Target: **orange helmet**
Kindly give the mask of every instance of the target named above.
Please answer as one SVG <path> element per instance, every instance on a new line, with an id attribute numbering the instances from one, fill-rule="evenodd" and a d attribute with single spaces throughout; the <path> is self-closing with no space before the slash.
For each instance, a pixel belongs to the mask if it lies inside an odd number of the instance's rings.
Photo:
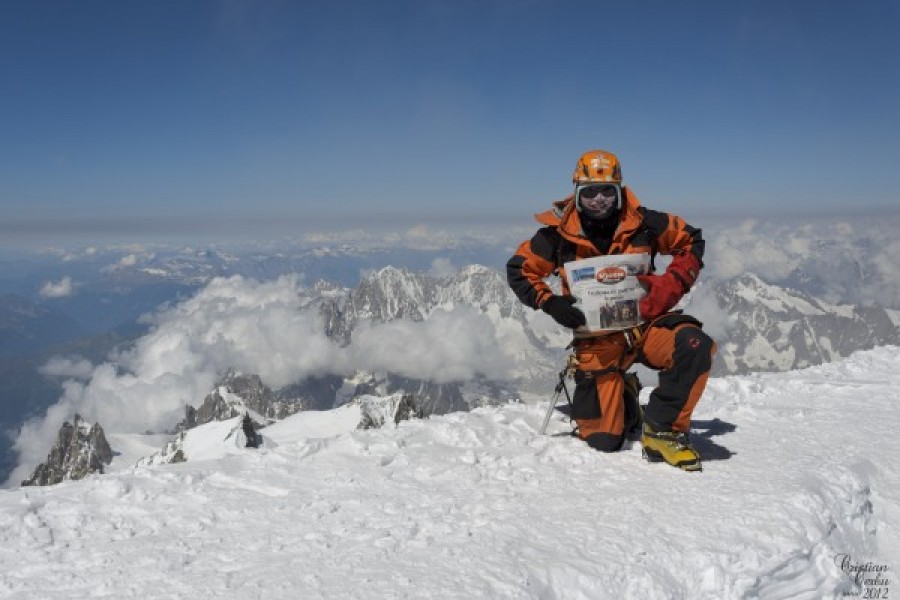
<path id="1" fill-rule="evenodd" d="M 620 163 L 615 155 L 603 150 L 593 150 L 584 153 L 577 162 L 573 175 L 573 184 L 582 185 L 593 183 L 615 183 L 621 185 L 622 179 Z"/>

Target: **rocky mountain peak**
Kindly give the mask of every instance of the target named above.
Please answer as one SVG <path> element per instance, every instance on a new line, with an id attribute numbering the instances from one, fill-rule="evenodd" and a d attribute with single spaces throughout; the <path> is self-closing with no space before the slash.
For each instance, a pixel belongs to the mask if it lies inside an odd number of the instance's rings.
<path id="1" fill-rule="evenodd" d="M 494 305 L 498 310 L 501 317 L 523 318 L 525 309 L 509 288 L 505 276 L 495 269 L 476 264 L 467 266 L 455 274 L 449 276 L 440 281 L 435 294 L 437 303 L 443 305 L 466 305 L 475 307 L 482 311 L 488 311 Z"/>
<path id="2" fill-rule="evenodd" d="M 371 319 L 378 321 L 390 321 L 396 319 L 404 319 L 421 321 L 427 313 L 428 307 L 433 304 L 433 286 L 426 275 L 418 274 L 400 268 L 389 266 L 381 269 L 364 278 L 356 289 L 351 292 L 351 309 L 356 320 Z"/>
<path id="3" fill-rule="evenodd" d="M 64 422 L 59 431 L 57 438 L 45 462 L 38 465 L 30 478 L 22 482 L 22 486 L 50 485 L 64 481 L 81 479 L 92 473 L 104 473 L 104 466 L 112 461 L 113 453 L 107 441 L 102 427 L 97 422 L 89 426 L 77 413 L 73 419 L 72 423 Z"/>
<path id="4" fill-rule="evenodd" d="M 745 373 L 753 371 L 782 371 L 816 365 L 846 356 L 857 350 L 869 349 L 875 346 L 900 342 L 900 332 L 883 307 L 841 306 L 831 305 L 809 294 L 767 283 L 754 274 L 748 273 L 727 281 L 718 283 L 712 288 L 721 314 L 727 316 L 727 331 L 717 340 L 720 350 L 714 373 Z"/>
<path id="5" fill-rule="evenodd" d="M 286 401 L 264 383 L 257 374 L 244 374 L 234 369 L 229 369 L 196 409 L 190 405 L 186 406 L 185 419 L 176 427 L 176 431 L 182 431 L 214 421 L 224 421 L 247 413 L 257 424 L 262 426 L 272 421 L 283 418 L 298 411 L 302 407 L 297 403 Z"/>

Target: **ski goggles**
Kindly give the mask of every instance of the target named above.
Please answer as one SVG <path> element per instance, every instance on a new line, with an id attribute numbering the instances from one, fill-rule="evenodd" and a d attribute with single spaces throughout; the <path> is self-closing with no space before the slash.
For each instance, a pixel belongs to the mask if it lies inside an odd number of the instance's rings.
<path id="1" fill-rule="evenodd" d="M 591 184 L 578 188 L 578 201 L 582 209 L 590 213 L 598 214 L 605 212 L 619 204 L 620 191 L 618 186 L 611 184 Z"/>
<path id="2" fill-rule="evenodd" d="M 607 198 L 618 198 L 619 190 L 618 186 L 611 184 L 593 184 L 584 186 L 579 189 L 579 194 L 582 199 L 593 199 L 599 196 Z"/>

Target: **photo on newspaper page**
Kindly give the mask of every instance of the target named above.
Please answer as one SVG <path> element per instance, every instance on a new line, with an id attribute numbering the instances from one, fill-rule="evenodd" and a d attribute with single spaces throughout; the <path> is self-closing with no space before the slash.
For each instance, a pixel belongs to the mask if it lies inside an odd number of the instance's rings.
<path id="1" fill-rule="evenodd" d="M 600 333 L 631 328 L 641 323 L 642 319 L 639 313 L 639 301 L 646 293 L 635 276 L 649 273 L 650 257 L 648 253 L 617 255 L 597 257 L 564 263 L 571 293 L 577 300 L 575 306 L 582 310 L 586 317 L 587 324 L 575 330 L 575 337 L 583 337 Z"/>

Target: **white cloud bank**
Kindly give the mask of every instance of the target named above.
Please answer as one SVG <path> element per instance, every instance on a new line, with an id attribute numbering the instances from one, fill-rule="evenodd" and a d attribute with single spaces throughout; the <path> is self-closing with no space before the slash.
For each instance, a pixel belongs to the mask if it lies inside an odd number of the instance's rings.
<path id="1" fill-rule="evenodd" d="M 753 273 L 770 283 L 801 290 L 832 303 L 877 304 L 900 309 L 900 242 L 897 238 L 900 217 L 886 217 L 877 221 L 869 219 L 846 220 L 842 219 L 820 220 L 801 223 L 778 223 L 767 221 L 748 220 L 736 226 L 707 233 L 704 276 L 725 280 L 746 273 Z"/>
<path id="2" fill-rule="evenodd" d="M 59 298 L 71 296 L 75 290 L 75 285 L 70 277 L 67 276 L 62 278 L 59 282 L 48 281 L 44 283 L 39 292 L 39 295 L 44 298 Z"/>
<path id="3" fill-rule="evenodd" d="M 329 372 L 349 374 L 357 370 L 387 370 L 406 376 L 443 382 L 469 379 L 478 374 L 509 375 L 512 360 L 501 341 L 504 335 L 489 318 L 464 307 L 449 312 L 440 310 L 421 323 L 399 322 L 361 325 L 350 347 L 341 348 L 325 335 L 322 320 L 316 311 L 303 310 L 305 302 L 296 276 L 285 276 L 267 283 L 238 277 L 216 278 L 192 298 L 150 316 L 151 332 L 137 341 L 133 348 L 96 367 L 66 359 L 51 360 L 43 369 L 46 374 L 74 376 L 63 385 L 65 392 L 44 418 L 25 423 L 15 443 L 20 462 L 7 483 L 15 484 L 28 476 L 35 465 L 44 460 L 62 422 L 77 413 L 89 421 L 99 421 L 107 431 L 124 432 L 171 429 L 183 416 L 185 404 L 199 404 L 223 372 L 230 367 L 258 374 L 269 385 L 277 388 L 307 376 Z"/>
<path id="4" fill-rule="evenodd" d="M 74 358 L 52 357 L 47 363 L 39 368 L 39 373 L 45 376 L 50 377 L 84 380 L 88 380 L 94 372 L 94 365 L 89 361 L 82 358 Z"/>

